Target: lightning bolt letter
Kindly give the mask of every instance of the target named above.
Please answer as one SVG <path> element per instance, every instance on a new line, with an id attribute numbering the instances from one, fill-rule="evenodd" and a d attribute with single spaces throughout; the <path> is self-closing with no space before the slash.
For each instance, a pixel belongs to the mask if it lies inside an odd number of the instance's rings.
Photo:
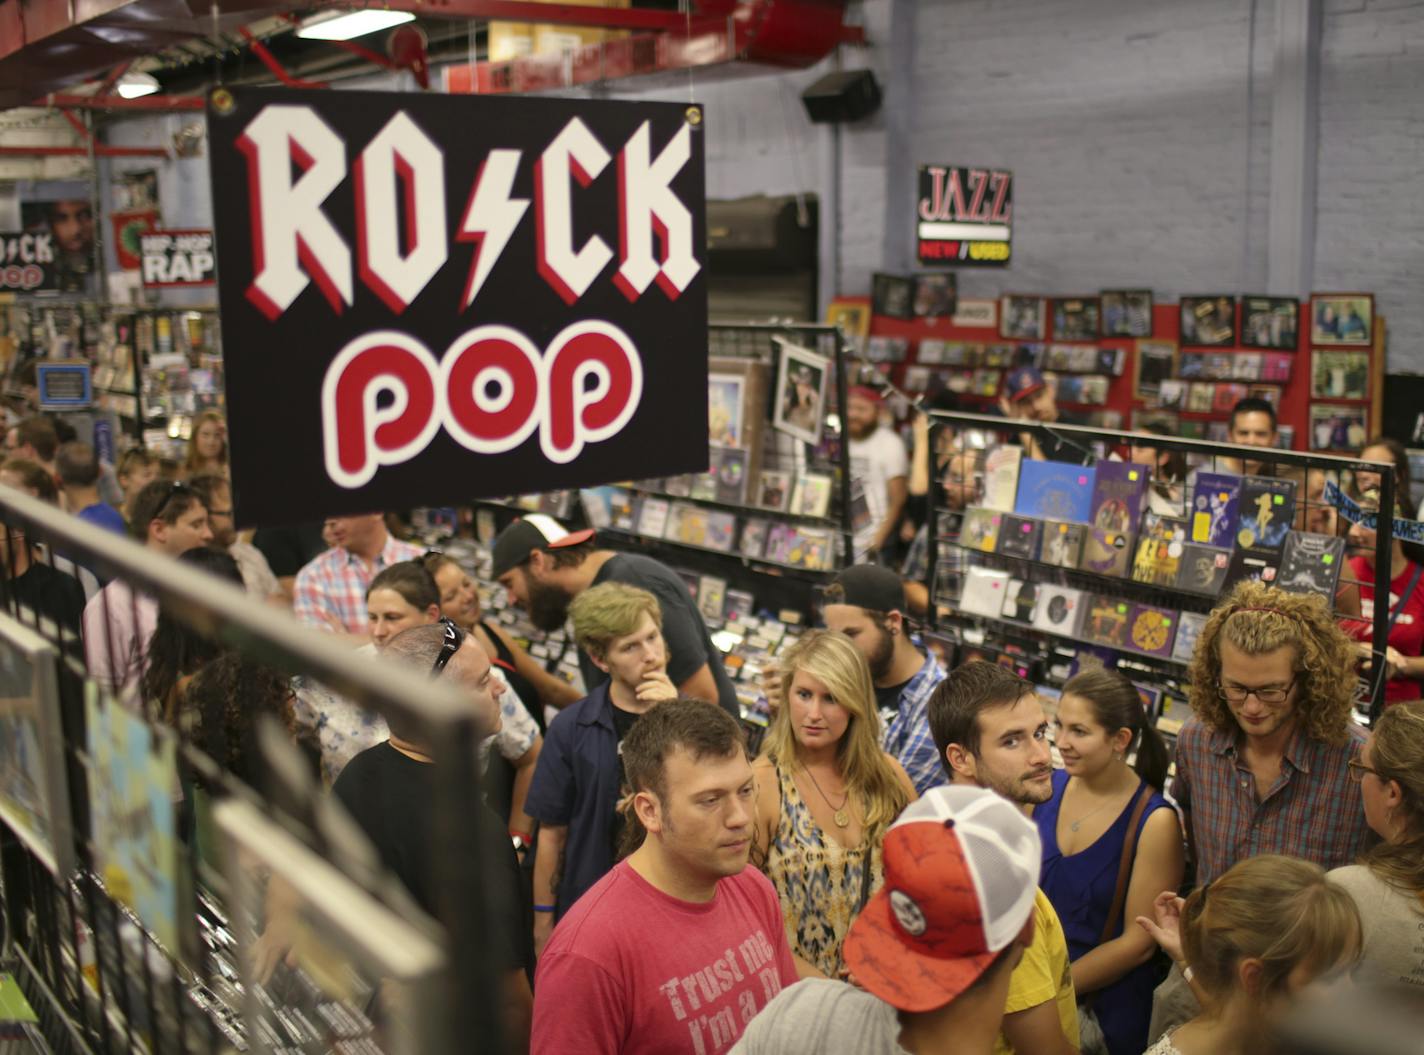
<path id="1" fill-rule="evenodd" d="M 475 243 L 470 271 L 461 305 L 461 311 L 469 309 L 529 207 L 529 200 L 511 197 L 514 179 L 517 172 L 522 152 L 518 150 L 497 149 L 491 150 L 476 177 L 456 240 Z"/>

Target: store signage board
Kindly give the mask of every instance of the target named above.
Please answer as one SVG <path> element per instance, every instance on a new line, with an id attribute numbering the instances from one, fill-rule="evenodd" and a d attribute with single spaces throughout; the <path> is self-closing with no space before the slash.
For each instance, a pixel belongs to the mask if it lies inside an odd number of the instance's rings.
<path id="1" fill-rule="evenodd" d="M 234 497 L 241 525 L 274 524 L 706 470 L 708 458 L 704 159 L 701 109 L 684 104 L 271 89 L 218 90 L 209 99 L 209 132 Z"/>
<path id="2" fill-rule="evenodd" d="M 53 234 L 47 232 L 0 232 L 0 292 L 22 292 L 29 293 L 58 291 L 58 281 Z"/>
<path id="3" fill-rule="evenodd" d="M 36 380 L 39 408 L 44 411 L 70 411 L 92 407 L 92 365 L 86 360 L 68 360 L 64 361 L 40 361 L 36 367 Z"/>
<path id="4" fill-rule="evenodd" d="M 166 230 L 140 234 L 142 284 L 146 288 L 164 288 L 210 286 L 215 285 L 215 261 L 212 230 Z"/>
<path id="5" fill-rule="evenodd" d="M 919 168 L 916 220 L 917 257 L 921 265 L 967 267 L 1007 267 L 1011 262 L 1011 248 L 1013 177 L 1009 171 L 932 165 L 924 165 Z"/>

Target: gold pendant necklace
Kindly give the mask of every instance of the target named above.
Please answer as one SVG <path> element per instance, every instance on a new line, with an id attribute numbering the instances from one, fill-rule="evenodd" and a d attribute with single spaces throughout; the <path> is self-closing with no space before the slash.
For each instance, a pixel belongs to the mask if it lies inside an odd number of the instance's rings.
<path id="1" fill-rule="evenodd" d="M 847 791 L 841 806 L 837 807 L 820 787 L 814 775 L 807 767 L 803 766 L 803 770 L 812 781 L 813 785 L 826 803 L 833 811 L 833 819 L 838 828 L 844 829 L 849 826 L 851 818 L 846 808 L 848 803 L 850 793 Z"/>

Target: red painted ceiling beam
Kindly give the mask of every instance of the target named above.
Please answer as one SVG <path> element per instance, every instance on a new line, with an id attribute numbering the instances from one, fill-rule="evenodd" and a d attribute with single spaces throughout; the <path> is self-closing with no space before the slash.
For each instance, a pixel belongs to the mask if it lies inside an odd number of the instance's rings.
<path id="1" fill-rule="evenodd" d="M 62 93 L 53 93 L 37 99 L 33 105 L 71 109 L 152 111 L 201 110 L 205 109 L 205 99 L 200 96 L 181 96 L 157 94 L 130 99 L 114 95 L 96 96 Z"/>
<path id="2" fill-rule="evenodd" d="M 87 157 L 90 152 L 89 148 L 78 146 L 0 146 L 0 157 Z M 161 147 L 125 147 L 97 145 L 93 149 L 94 155 L 102 157 L 151 157 L 166 158 L 170 155 L 167 150 Z"/>

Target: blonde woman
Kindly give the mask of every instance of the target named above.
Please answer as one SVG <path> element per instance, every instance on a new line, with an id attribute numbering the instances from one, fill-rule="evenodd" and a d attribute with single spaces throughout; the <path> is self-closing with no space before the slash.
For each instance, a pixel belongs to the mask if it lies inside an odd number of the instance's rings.
<path id="1" fill-rule="evenodd" d="M 204 475 L 219 475 L 225 477 L 230 475 L 226 424 L 221 412 L 209 409 L 201 412 L 193 422 L 187 453 L 180 473 L 185 480 Z"/>
<path id="2" fill-rule="evenodd" d="M 1271 1050 L 1270 1036 L 1292 999 L 1310 984 L 1348 972 L 1361 957 L 1362 925 L 1352 897 L 1317 865 L 1289 857 L 1267 854 L 1240 861 L 1207 887 L 1199 887 L 1184 901 L 1169 890 L 1154 903 L 1155 922 L 1139 916 L 1138 921 L 1182 968 L 1200 1002 L 1202 1012 L 1152 1045 L 1145 1055 L 1242 1055 Z"/>
<path id="3" fill-rule="evenodd" d="M 783 658 L 780 666 L 785 695 L 754 768 L 759 781 L 753 859 L 772 881 L 780 899 L 789 940 L 803 975 L 843 976 L 841 945 L 849 926 L 873 890 L 881 884 L 880 847 L 886 828 L 917 795 L 902 765 L 880 749 L 880 730 L 873 686 L 865 659 L 846 636 L 823 629 L 808 632 Z"/>
<path id="4" fill-rule="evenodd" d="M 1418 938 L 1424 931 L 1424 701 L 1402 702 L 1384 713 L 1377 722 L 1358 760 L 1350 762 L 1352 776 L 1361 784 L 1364 812 L 1370 827 L 1383 840 L 1365 853 L 1359 863 L 1330 871 L 1329 878 L 1346 889 L 1355 900 L 1364 924 L 1363 966 L 1375 980 L 1416 986 L 1424 972 L 1424 954 Z"/>

